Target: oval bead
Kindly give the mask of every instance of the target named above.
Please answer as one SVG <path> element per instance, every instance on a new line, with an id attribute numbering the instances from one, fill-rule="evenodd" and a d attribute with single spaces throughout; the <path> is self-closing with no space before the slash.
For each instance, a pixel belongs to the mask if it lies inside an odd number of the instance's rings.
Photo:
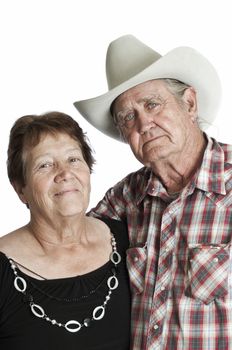
<path id="1" fill-rule="evenodd" d="M 22 278 L 17 276 L 14 281 L 14 285 L 17 290 L 21 292 L 25 292 L 27 286 L 26 281 Z M 20 281 L 22 283 L 22 287 L 20 287 L 18 283 Z"/>
<path id="2" fill-rule="evenodd" d="M 71 320 L 69 321 L 64 325 L 66 330 L 73 333 L 77 332 L 81 329 L 81 325 L 78 321 L 74 320 Z M 76 325 L 76 327 L 72 327 L 70 328 L 71 325 Z"/>
<path id="3" fill-rule="evenodd" d="M 40 318 L 43 318 L 45 315 L 45 313 L 42 307 L 36 304 L 33 303 L 30 305 L 32 313 L 36 316 Z"/>
<path id="4" fill-rule="evenodd" d="M 112 276 L 108 278 L 107 283 L 108 286 L 110 290 L 113 290 L 117 288 L 119 284 L 118 280 L 116 276 Z M 112 281 L 114 281 L 113 285 L 112 286 Z"/>
<path id="5" fill-rule="evenodd" d="M 117 251 L 113 251 L 110 255 L 110 259 L 113 263 L 117 265 L 118 264 L 119 264 L 121 260 L 121 256 L 120 255 Z"/>
<path id="6" fill-rule="evenodd" d="M 103 306 L 99 306 L 95 308 L 93 312 L 93 319 L 95 320 L 99 320 L 103 318 L 105 314 L 105 308 Z M 101 311 L 99 315 L 98 317 L 97 314 L 99 311 L 100 309 Z"/>

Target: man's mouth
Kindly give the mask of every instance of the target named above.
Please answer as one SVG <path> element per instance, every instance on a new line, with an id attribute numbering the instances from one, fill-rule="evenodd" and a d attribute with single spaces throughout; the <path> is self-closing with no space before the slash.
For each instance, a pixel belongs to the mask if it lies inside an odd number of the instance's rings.
<path id="1" fill-rule="evenodd" d="M 149 139 L 144 142 L 143 146 L 144 146 L 153 141 L 155 141 L 161 138 L 163 136 L 161 135 L 162 136 L 157 136 Z"/>

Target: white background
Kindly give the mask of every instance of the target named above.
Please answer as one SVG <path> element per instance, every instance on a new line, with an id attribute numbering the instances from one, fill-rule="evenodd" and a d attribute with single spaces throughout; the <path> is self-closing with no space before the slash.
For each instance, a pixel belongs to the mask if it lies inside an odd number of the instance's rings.
<path id="1" fill-rule="evenodd" d="M 231 112 L 231 100 L 232 56 L 231 43 L 232 23 L 230 7 L 230 1 L 198 0 L 191 1 L 185 0 L 109 0 L 105 1 L 97 0 L 0 0 L 0 203 L 0 236 L 26 223 L 29 219 L 29 212 L 19 200 L 10 185 L 6 173 L 6 155 L 9 131 L 16 118 L 26 114 L 39 114 L 47 111 L 58 110 L 69 114 L 76 119 L 87 133 L 94 150 L 97 161 L 92 179 L 92 191 L 90 207 L 96 204 L 108 188 L 127 174 L 139 168 L 140 164 L 136 160 L 127 146 L 111 139 L 91 127 L 78 113 L 73 105 L 73 101 L 97 96 L 107 91 L 105 76 L 105 55 L 109 42 L 124 34 L 132 34 L 163 55 L 177 46 L 191 46 L 198 50 L 214 64 L 221 78 L 223 89 L 223 97 L 214 128 L 209 129 L 210 134 L 223 142 L 232 143 Z"/>

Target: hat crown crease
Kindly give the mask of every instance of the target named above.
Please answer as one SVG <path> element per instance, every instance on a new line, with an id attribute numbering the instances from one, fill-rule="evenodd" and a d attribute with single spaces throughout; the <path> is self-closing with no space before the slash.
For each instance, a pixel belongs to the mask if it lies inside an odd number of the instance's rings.
<path id="1" fill-rule="evenodd" d="M 148 67 L 159 59 L 161 55 L 144 44 L 134 37 L 130 35 L 117 39 L 110 44 L 107 52 L 106 61 L 106 73 L 108 85 L 109 90 L 110 90 L 132 78 Z"/>

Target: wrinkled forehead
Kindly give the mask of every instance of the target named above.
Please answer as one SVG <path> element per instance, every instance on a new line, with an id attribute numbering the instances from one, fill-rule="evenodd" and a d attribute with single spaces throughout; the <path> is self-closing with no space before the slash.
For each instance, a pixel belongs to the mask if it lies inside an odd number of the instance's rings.
<path id="1" fill-rule="evenodd" d="M 118 96 L 113 102 L 111 106 L 111 113 L 113 116 L 119 112 L 124 109 L 130 108 L 130 103 L 137 102 L 139 103 L 141 101 L 154 97 L 154 96 L 162 98 L 162 95 L 164 95 L 168 92 L 167 85 L 164 80 L 160 79 L 155 79 L 157 80 L 151 80 L 147 81 L 127 90 Z"/>
<path id="2" fill-rule="evenodd" d="M 23 157 L 23 160 L 26 160 L 28 153 L 31 152 L 38 147 L 45 141 L 54 139 L 54 141 L 58 141 L 61 138 L 69 139 L 74 141 L 76 145 L 80 148 L 81 152 L 82 152 L 80 145 L 80 142 L 72 135 L 71 135 L 64 131 L 65 132 L 57 131 L 41 131 L 41 130 L 37 133 L 33 134 L 33 137 L 27 137 L 24 142 L 23 147 L 22 153 Z"/>

